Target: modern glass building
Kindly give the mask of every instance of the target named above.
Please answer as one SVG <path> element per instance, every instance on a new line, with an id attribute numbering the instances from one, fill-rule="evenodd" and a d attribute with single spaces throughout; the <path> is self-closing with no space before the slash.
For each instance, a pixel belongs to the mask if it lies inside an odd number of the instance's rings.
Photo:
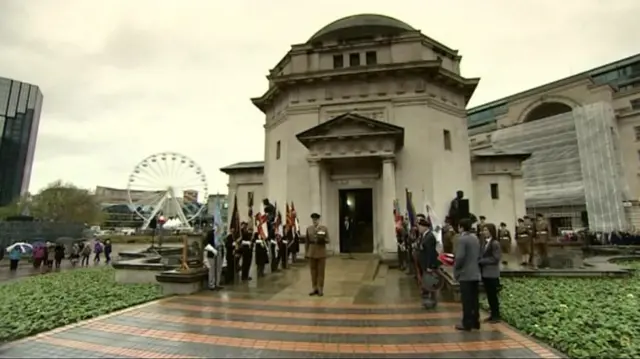
<path id="1" fill-rule="evenodd" d="M 28 190 L 31 174 L 43 97 L 42 93 L 37 86 L 13 80 L 0 77 L 0 206 L 6 205 Z"/>

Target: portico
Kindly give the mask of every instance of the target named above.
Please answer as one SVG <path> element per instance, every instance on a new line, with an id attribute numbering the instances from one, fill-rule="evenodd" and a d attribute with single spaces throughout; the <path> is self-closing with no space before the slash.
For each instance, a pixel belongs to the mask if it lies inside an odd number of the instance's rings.
<path id="1" fill-rule="evenodd" d="M 353 113 L 345 113 L 296 135 L 297 139 L 308 149 L 309 185 L 310 208 L 315 212 L 324 214 L 323 221 L 332 232 L 332 238 L 340 239 L 341 229 L 341 210 L 344 206 L 351 207 L 351 203 L 340 203 L 340 191 L 352 189 L 370 189 L 373 217 L 371 221 L 372 252 L 381 254 L 386 251 L 395 251 L 394 224 L 391 215 L 384 208 L 392 208 L 397 195 L 395 166 L 396 152 L 403 148 L 404 140 L 404 128 Z M 368 232 L 367 225 L 357 218 L 356 231 Z M 340 240 L 334 240 L 331 248 L 335 253 L 340 252 Z"/>

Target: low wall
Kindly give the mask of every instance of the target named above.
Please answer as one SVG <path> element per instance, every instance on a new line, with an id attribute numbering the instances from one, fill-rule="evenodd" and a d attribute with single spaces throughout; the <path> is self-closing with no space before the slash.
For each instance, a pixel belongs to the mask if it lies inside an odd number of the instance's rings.
<path id="1" fill-rule="evenodd" d="M 52 222 L 20 222 L 14 221 L 8 222 L 4 221 L 0 221 L 0 247 L 4 248 L 15 241 L 27 242 L 44 241 L 52 241 L 61 237 L 82 238 L 83 231 L 85 227 L 83 224 L 60 223 Z"/>

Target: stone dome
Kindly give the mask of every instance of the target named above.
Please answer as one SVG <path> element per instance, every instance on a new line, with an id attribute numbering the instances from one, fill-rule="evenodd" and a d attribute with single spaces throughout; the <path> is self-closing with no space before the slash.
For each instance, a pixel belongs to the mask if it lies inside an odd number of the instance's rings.
<path id="1" fill-rule="evenodd" d="M 327 40 L 355 38 L 380 35 L 397 35 L 405 32 L 416 31 L 413 27 L 401 21 L 394 18 L 382 15 L 372 14 L 360 14 L 339 19 L 325 26 L 317 32 L 309 39 L 308 43 L 321 42 Z"/>

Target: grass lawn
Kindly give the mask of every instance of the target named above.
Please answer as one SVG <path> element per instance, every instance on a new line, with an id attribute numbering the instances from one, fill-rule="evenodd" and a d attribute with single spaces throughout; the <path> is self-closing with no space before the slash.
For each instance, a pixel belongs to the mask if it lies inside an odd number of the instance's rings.
<path id="1" fill-rule="evenodd" d="M 596 278 L 591 279 L 567 278 L 502 278 L 504 287 L 501 293 L 501 308 L 503 319 L 509 324 L 567 354 L 572 358 L 636 358 L 640 357 L 640 261 L 622 264 L 639 270 L 631 279 L 618 279 Z M 486 300 L 482 303 L 486 307 Z"/>
<path id="2" fill-rule="evenodd" d="M 0 284 L 0 342 L 6 342 L 112 312 L 162 297 L 160 286 L 152 284 L 119 284 L 115 282 L 114 269 L 105 267 L 73 270 L 36 276 Z"/>

